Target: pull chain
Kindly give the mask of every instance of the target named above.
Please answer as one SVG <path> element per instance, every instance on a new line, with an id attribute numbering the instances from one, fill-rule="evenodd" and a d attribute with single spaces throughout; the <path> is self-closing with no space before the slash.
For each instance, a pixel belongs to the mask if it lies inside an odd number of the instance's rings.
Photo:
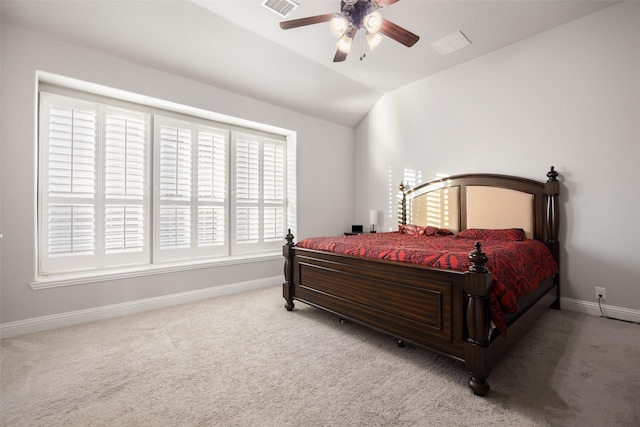
<path id="1" fill-rule="evenodd" d="M 365 46 L 365 37 L 363 32 L 360 37 L 361 51 L 362 53 L 359 59 L 360 59 L 361 62 L 365 57 L 366 59 Z"/>

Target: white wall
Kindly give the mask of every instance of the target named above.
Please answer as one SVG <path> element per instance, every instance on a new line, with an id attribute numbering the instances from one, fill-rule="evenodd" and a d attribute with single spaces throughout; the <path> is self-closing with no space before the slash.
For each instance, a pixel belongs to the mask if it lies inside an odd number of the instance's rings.
<path id="1" fill-rule="evenodd" d="M 204 289 L 219 286 L 282 276 L 283 261 L 279 259 L 248 264 L 210 268 L 40 290 L 32 290 L 28 284 L 34 280 L 36 260 L 36 70 L 48 72 L 292 130 L 297 132 L 298 196 L 298 238 L 313 235 L 339 234 L 353 222 L 353 179 L 354 129 L 319 120 L 194 81 L 117 58 L 108 54 L 48 36 L 3 20 L 1 31 L 1 82 L 2 86 L 1 151 L 1 214 L 3 231 L 0 285 L 0 323 L 5 324 L 30 319 Z M 274 303 L 280 304 L 280 296 L 275 294 Z"/>
<path id="2" fill-rule="evenodd" d="M 395 214 L 388 215 L 389 169 L 395 191 L 405 167 L 422 170 L 424 181 L 435 179 L 437 173 L 451 174 L 475 172 L 510 174 L 543 181 L 550 165 L 554 165 L 561 175 L 561 240 L 562 295 L 567 298 L 594 302 L 595 285 L 607 287 L 607 305 L 640 310 L 640 265 L 638 261 L 640 194 L 640 36 L 640 2 L 627 2 L 606 9 L 402 88 L 383 97 L 356 130 L 356 218 L 366 218 L 369 209 L 386 210 L 386 229 L 395 228 Z"/>

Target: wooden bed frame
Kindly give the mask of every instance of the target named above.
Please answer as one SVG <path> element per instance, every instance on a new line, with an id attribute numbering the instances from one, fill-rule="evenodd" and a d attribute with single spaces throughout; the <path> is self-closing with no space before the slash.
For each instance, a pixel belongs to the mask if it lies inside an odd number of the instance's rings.
<path id="1" fill-rule="evenodd" d="M 489 295 L 493 276 L 485 267 L 486 257 L 478 243 L 470 251 L 471 268 L 467 271 L 446 270 L 398 262 L 336 254 L 296 247 L 290 231 L 282 250 L 285 258 L 283 292 L 286 310 L 293 311 L 295 299 L 388 334 L 398 339 L 398 345 L 409 342 L 461 362 L 470 373 L 469 386 L 476 395 L 485 396 L 490 388 L 487 379 L 496 361 L 527 333 L 549 307 L 559 309 L 559 273 L 541 283 L 535 293 L 518 300 L 521 311 L 507 317 L 508 332 L 506 339 L 490 326 Z M 441 198 L 443 189 L 455 189 L 452 206 L 447 202 L 448 216 L 455 218 L 452 229 L 481 228 L 485 220 L 494 226 L 485 228 L 507 228 L 515 225 L 495 226 L 497 217 L 510 203 L 491 198 L 491 204 L 506 203 L 498 209 L 481 207 L 480 223 L 472 205 L 484 202 L 484 197 L 471 196 L 477 190 L 505 189 L 526 196 L 525 216 L 530 216 L 527 235 L 546 243 L 559 265 L 558 218 L 558 204 L 559 184 L 556 171 L 551 166 L 546 183 L 512 176 L 489 174 L 470 174 L 453 176 L 424 184 L 403 193 L 399 210 L 399 224 L 405 224 L 409 214 L 413 223 L 416 215 L 411 209 L 424 201 L 415 203 L 419 196 L 434 194 Z"/>

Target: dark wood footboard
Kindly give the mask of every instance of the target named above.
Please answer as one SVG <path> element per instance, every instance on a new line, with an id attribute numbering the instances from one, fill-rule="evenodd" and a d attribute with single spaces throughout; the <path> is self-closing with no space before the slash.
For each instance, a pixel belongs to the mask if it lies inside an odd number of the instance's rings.
<path id="1" fill-rule="evenodd" d="M 467 364 L 467 368 L 471 373 L 470 385 L 475 393 L 483 395 L 489 391 L 487 363 L 482 357 L 489 343 L 490 326 L 489 311 L 489 298 L 491 275 L 484 267 L 485 258 L 478 243 L 470 255 L 472 266 L 468 272 L 437 269 L 404 263 L 354 257 L 294 247 L 293 235 L 289 235 L 283 250 L 285 257 L 285 281 L 282 286 L 287 310 L 294 309 L 294 299 L 333 313 L 339 316 L 365 325 L 390 335 L 398 340 L 415 344 Z"/>

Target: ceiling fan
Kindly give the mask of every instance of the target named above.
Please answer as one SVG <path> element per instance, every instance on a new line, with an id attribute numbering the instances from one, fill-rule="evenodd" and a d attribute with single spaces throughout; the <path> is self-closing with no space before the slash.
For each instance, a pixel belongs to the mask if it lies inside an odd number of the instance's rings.
<path id="1" fill-rule="evenodd" d="M 383 39 L 382 34 L 408 47 L 412 46 L 419 40 L 418 36 L 382 17 L 378 9 L 394 4 L 400 0 L 341 0 L 341 13 L 331 13 L 280 22 L 280 27 L 285 30 L 319 23 L 330 22 L 330 29 L 333 35 L 338 38 L 337 49 L 333 62 L 340 62 L 345 60 L 349 52 L 356 32 L 363 27 L 367 33 L 366 38 L 370 49 L 375 48 Z"/>

